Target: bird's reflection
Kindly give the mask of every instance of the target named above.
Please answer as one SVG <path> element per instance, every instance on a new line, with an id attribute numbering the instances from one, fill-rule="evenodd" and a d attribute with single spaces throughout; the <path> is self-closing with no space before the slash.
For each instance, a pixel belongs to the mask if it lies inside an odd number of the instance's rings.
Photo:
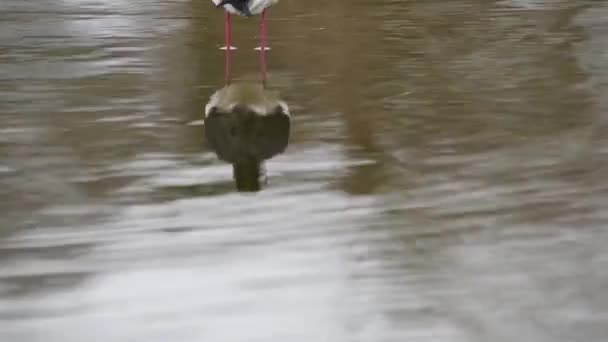
<path id="1" fill-rule="evenodd" d="M 226 85 L 214 93 L 205 107 L 205 133 L 208 145 L 216 154 L 218 158 L 233 165 L 233 175 L 238 191 L 259 191 L 267 181 L 264 161 L 269 159 L 283 152 L 288 144 L 290 129 L 290 115 L 288 105 L 280 99 L 278 91 L 269 90 L 266 85 L 266 78 L 265 51 L 260 51 L 260 80 L 231 82 L 230 67 L 230 51 L 226 50 Z"/>

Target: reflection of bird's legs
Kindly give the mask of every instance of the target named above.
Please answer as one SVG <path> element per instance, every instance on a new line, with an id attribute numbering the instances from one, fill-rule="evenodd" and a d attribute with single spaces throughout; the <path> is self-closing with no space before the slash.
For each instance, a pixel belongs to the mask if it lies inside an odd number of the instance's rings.
<path id="1" fill-rule="evenodd" d="M 260 50 L 260 72 L 261 80 L 264 86 L 265 86 L 267 77 L 267 70 L 266 55 L 266 51 L 264 50 Z"/>
<path id="2" fill-rule="evenodd" d="M 230 49 L 226 49 L 225 52 L 225 81 L 226 85 L 229 85 L 231 81 L 231 51 Z"/>
<path id="3" fill-rule="evenodd" d="M 225 14 L 225 46 L 220 48 L 222 50 L 235 50 L 236 48 L 237 47 L 231 46 L 231 17 L 230 13 L 226 11 Z"/>
<path id="4" fill-rule="evenodd" d="M 261 15 L 262 17 L 261 21 L 260 36 L 261 34 L 260 42 L 260 46 L 255 49 L 257 50 L 263 50 L 261 51 L 267 50 L 271 50 L 269 49 L 271 48 L 266 46 L 267 26 L 266 14 L 266 10 L 263 10 Z"/>

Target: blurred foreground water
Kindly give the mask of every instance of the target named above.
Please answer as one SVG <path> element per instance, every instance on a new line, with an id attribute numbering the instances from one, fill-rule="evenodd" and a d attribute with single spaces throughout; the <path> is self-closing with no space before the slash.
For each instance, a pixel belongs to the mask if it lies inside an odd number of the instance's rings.
<path id="1" fill-rule="evenodd" d="M 0 5 L 0 299 L 0 342 L 158 341 L 562 341 L 601 342 L 608 340 L 608 184 L 605 179 L 608 154 L 608 5 L 604 1 L 518 0 L 484 1 L 283 1 L 269 12 L 269 84 L 279 91 L 293 112 L 288 149 L 266 162 L 268 184 L 257 194 L 236 192 L 231 168 L 207 146 L 201 121 L 208 98 L 224 85 L 223 15 L 206 0 L 1 0 Z M 234 18 L 234 75 L 245 75 L 257 70 L 258 19 Z"/>

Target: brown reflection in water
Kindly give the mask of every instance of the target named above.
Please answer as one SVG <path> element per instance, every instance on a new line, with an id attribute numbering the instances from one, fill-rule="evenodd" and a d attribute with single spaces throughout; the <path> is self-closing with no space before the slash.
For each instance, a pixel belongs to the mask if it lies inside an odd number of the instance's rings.
<path id="1" fill-rule="evenodd" d="M 292 132 L 292 141 L 316 141 L 320 143 L 337 143 L 343 146 L 348 159 L 371 159 L 374 163 L 349 168 L 336 185 L 353 194 L 365 194 L 388 191 L 396 185 L 409 187 L 417 181 L 415 176 L 438 170 L 428 159 L 478 153 L 498 148 L 523 148 L 532 141 L 573 134 L 586 134 L 596 118 L 585 71 L 581 70 L 575 50 L 584 33 L 572 20 L 586 5 L 557 6 L 553 9 L 512 11 L 507 2 L 469 2 L 449 4 L 432 2 L 391 2 L 378 6 L 368 1 L 355 1 L 346 6 L 341 2 L 330 2 L 319 11 L 313 2 L 284 1 L 271 9 L 269 39 L 274 49 L 268 53 L 271 70 L 280 78 L 289 100 L 301 106 L 300 124 Z M 185 121 L 201 118 L 200 105 L 213 92 L 210 85 L 222 79 L 222 51 L 217 50 L 223 39 L 222 13 L 197 3 L 192 10 L 197 14 L 187 31 L 178 36 L 175 45 L 185 46 L 189 53 L 176 55 L 170 46 L 163 60 L 176 82 L 168 88 L 184 89 L 183 96 L 172 96 L 170 92 L 162 105 L 186 116 Z M 234 18 L 234 35 L 238 63 L 233 64 L 237 74 L 255 67 L 259 18 Z M 179 148 L 194 151 L 200 149 L 201 137 L 193 127 L 188 138 Z"/>
<path id="2" fill-rule="evenodd" d="M 226 49 L 225 58 L 226 85 L 214 93 L 205 107 L 205 135 L 209 146 L 221 160 L 231 163 L 233 167 L 233 175 L 238 191 L 258 192 L 267 180 L 265 172 L 265 161 L 284 151 L 288 144 L 290 128 L 290 114 L 288 106 L 279 96 L 278 91 L 269 89 L 267 85 L 266 52 L 260 51 L 260 75 L 258 81 L 242 81 L 232 82 L 231 65 L 231 51 Z"/>

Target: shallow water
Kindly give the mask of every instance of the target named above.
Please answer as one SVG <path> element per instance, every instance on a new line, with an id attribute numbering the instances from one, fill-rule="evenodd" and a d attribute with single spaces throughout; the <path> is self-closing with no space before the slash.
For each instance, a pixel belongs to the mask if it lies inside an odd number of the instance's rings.
<path id="1" fill-rule="evenodd" d="M 288 103 L 292 113 L 289 145 L 285 151 L 266 162 L 268 185 L 254 195 L 236 192 L 231 167 L 207 147 L 201 119 L 208 98 L 224 84 L 223 15 L 207 1 L 173 0 L 3 0 L 0 4 L 0 154 L 0 341 L 308 341 L 605 341 L 608 337 L 608 248 L 607 122 L 608 104 L 608 5 L 601 1 L 521 0 L 485 1 L 337 1 L 327 2 L 284 0 L 269 12 L 268 81 Z M 234 18 L 233 75 L 242 78 L 258 72 L 258 19 Z"/>

